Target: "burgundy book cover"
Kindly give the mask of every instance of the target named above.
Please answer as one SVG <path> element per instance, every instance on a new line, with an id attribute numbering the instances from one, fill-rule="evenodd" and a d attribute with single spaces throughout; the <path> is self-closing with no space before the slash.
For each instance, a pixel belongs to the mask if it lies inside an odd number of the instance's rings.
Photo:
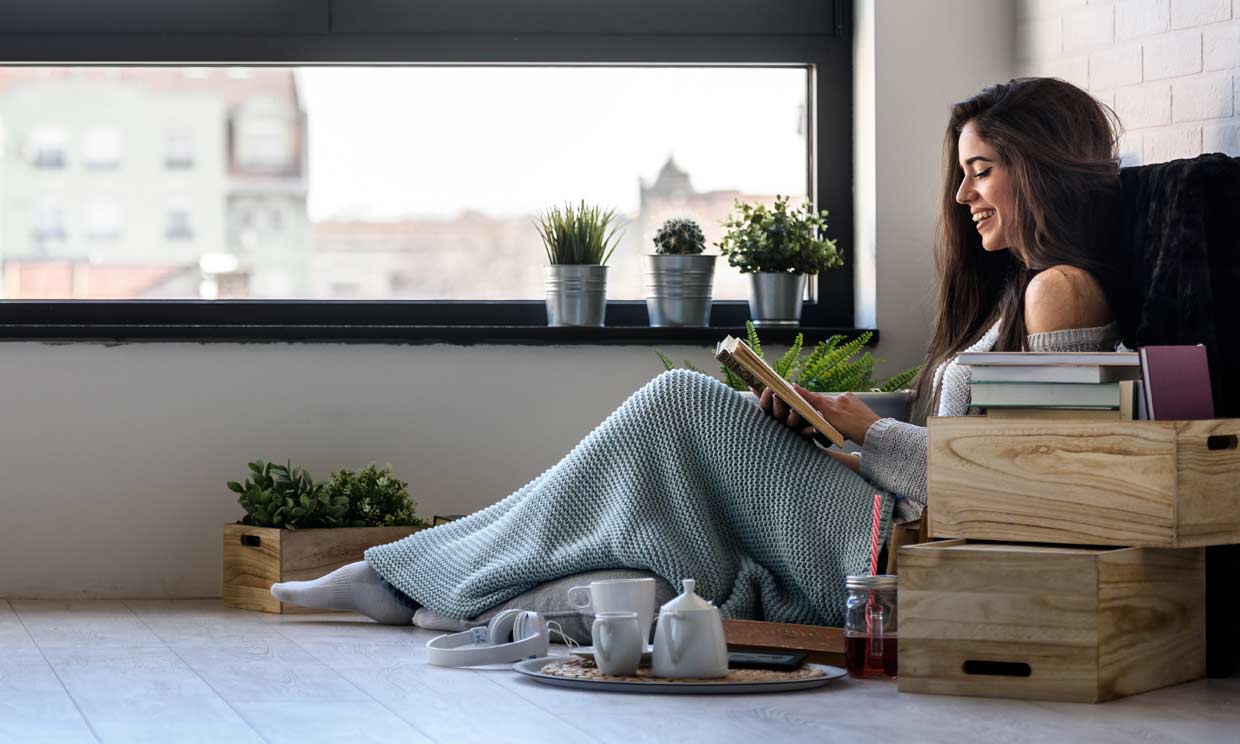
<path id="1" fill-rule="evenodd" d="M 1147 346 L 1139 349 L 1145 400 L 1148 417 L 1152 420 L 1180 420 L 1209 419 L 1214 417 L 1211 386 L 1205 346 Z"/>

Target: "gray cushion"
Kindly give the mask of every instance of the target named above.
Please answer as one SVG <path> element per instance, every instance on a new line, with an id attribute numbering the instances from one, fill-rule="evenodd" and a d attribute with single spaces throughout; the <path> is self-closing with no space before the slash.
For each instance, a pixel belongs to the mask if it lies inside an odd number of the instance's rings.
<path id="1" fill-rule="evenodd" d="M 656 614 L 659 607 L 677 595 L 669 583 L 648 571 L 624 569 L 613 569 L 580 573 L 542 584 L 515 597 L 473 619 L 464 620 L 448 618 L 425 608 L 418 609 L 413 618 L 413 624 L 421 628 L 446 631 L 459 631 L 486 624 L 494 615 L 503 610 L 512 608 L 536 611 L 549 621 L 556 621 L 563 629 L 564 633 L 582 645 L 590 645 L 592 617 L 580 613 L 569 604 L 567 594 L 572 587 L 587 585 L 593 581 L 652 577 L 656 579 Z M 553 634 L 553 640 L 561 640 Z"/>

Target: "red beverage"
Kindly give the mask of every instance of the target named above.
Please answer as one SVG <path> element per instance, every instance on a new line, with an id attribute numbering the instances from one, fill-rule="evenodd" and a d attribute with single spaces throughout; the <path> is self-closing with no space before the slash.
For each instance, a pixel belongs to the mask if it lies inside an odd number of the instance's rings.
<path id="1" fill-rule="evenodd" d="M 898 639 L 893 637 L 875 638 L 857 635 L 845 637 L 845 665 L 850 676 L 862 678 L 871 677 L 896 678 L 898 668 Z"/>

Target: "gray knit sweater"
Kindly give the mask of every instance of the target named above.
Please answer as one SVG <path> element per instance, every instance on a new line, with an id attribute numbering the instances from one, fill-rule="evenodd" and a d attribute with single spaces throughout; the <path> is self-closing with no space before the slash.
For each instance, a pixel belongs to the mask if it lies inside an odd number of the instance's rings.
<path id="1" fill-rule="evenodd" d="M 927 499 L 926 463 L 927 428 L 884 417 L 872 424 L 866 433 L 862 450 L 861 473 L 868 480 L 880 487 L 905 497 L 896 505 L 896 517 L 902 521 L 920 516 Z M 1044 352 L 1109 351 L 1116 349 L 1117 328 L 1113 323 L 1106 326 L 1064 330 L 1028 335 L 1027 350 Z M 935 372 L 936 385 L 941 380 L 939 415 L 965 415 L 969 399 L 969 367 L 955 364 L 954 359 Z M 968 351 L 987 351 L 993 348 L 997 324 L 976 344 Z"/>

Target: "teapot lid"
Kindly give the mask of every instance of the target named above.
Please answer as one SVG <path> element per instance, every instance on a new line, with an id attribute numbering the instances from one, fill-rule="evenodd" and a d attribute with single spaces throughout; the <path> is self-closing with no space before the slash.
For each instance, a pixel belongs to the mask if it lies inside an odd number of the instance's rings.
<path id="1" fill-rule="evenodd" d="M 695 591 L 695 579 L 687 578 L 682 580 L 684 592 L 661 607 L 660 612 L 667 611 L 683 611 L 716 610 L 713 604 L 700 597 Z"/>

